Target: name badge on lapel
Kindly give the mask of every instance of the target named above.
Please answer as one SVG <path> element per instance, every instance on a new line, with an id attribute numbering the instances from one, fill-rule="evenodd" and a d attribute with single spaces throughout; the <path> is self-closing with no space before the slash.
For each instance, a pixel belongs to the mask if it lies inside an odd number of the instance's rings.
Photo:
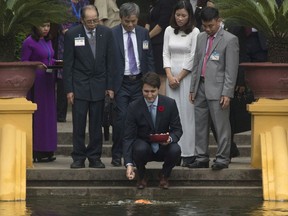
<path id="1" fill-rule="evenodd" d="M 149 48 L 149 44 L 148 40 L 144 40 L 143 43 L 143 50 L 148 50 Z"/>
<path id="2" fill-rule="evenodd" d="M 219 53 L 216 51 L 215 51 L 211 54 L 210 59 L 210 60 L 215 61 L 219 61 Z"/>
<path id="3" fill-rule="evenodd" d="M 80 36 L 74 39 L 74 44 L 75 48 L 77 46 L 85 46 L 85 38 L 84 37 L 80 37 Z"/>

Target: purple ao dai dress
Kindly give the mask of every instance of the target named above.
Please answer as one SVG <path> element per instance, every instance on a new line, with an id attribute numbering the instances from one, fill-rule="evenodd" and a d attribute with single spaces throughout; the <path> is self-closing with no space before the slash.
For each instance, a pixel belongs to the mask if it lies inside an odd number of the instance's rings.
<path id="1" fill-rule="evenodd" d="M 45 70 L 37 69 L 36 72 L 35 82 L 34 85 L 30 91 L 28 97 L 30 99 L 37 104 L 37 109 L 34 114 L 33 119 L 33 151 L 44 153 L 54 153 L 57 147 L 57 129 L 56 114 L 55 91 L 55 73 L 47 73 Z M 43 63 L 48 66 L 54 64 L 54 51 L 50 40 L 46 41 L 43 38 L 38 41 L 34 40 L 30 35 L 23 43 L 22 48 L 22 52 L 21 61 L 39 61 Z"/>

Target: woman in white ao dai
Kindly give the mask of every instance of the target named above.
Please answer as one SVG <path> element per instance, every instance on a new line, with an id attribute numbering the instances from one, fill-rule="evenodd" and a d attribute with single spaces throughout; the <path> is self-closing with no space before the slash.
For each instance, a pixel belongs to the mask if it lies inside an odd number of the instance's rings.
<path id="1" fill-rule="evenodd" d="M 170 26 L 166 28 L 164 36 L 163 57 L 163 66 L 167 75 L 166 94 L 169 97 L 175 99 L 178 107 L 183 130 L 183 134 L 179 142 L 178 142 L 181 147 L 182 154 L 181 155 L 183 161 L 182 166 L 186 167 L 195 160 L 195 130 L 194 109 L 194 105 L 189 102 L 189 96 L 191 77 L 191 70 L 193 63 L 194 55 L 196 44 L 197 36 L 200 32 L 198 28 L 194 27 L 194 19 L 192 5 L 187 1 L 181 0 L 176 5 L 173 11 L 171 19 Z"/>

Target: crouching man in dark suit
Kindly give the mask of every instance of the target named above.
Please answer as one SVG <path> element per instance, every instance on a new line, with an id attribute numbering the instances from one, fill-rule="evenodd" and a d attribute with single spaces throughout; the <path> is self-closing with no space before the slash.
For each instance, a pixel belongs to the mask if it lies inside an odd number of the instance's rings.
<path id="1" fill-rule="evenodd" d="M 131 103 L 128 108 L 124 131 L 123 152 L 124 162 L 126 166 L 126 175 L 129 180 L 134 179 L 135 175 L 133 165 L 135 162 L 138 174 L 137 189 L 143 189 L 148 184 L 145 175 L 145 165 L 150 161 L 164 161 L 163 167 L 160 173 L 160 187 L 166 190 L 169 186 L 168 179 L 172 170 L 179 160 L 180 159 L 181 151 L 180 147 L 177 143 L 182 135 L 182 128 L 176 103 L 173 99 L 158 94 L 160 86 L 160 78 L 155 72 L 147 72 L 142 79 L 142 89 L 143 97 Z M 151 140 L 150 135 L 153 134 L 162 134 L 160 133 L 169 134 L 169 135 L 165 140 L 158 142 Z"/>

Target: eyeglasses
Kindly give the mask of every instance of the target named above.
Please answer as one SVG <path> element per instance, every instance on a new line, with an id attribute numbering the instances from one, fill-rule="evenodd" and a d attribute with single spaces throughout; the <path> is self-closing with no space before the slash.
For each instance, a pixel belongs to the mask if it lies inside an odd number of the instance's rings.
<path id="1" fill-rule="evenodd" d="M 86 20 L 84 21 L 88 24 L 97 24 L 99 21 L 99 19 L 93 19 L 91 20 Z"/>

